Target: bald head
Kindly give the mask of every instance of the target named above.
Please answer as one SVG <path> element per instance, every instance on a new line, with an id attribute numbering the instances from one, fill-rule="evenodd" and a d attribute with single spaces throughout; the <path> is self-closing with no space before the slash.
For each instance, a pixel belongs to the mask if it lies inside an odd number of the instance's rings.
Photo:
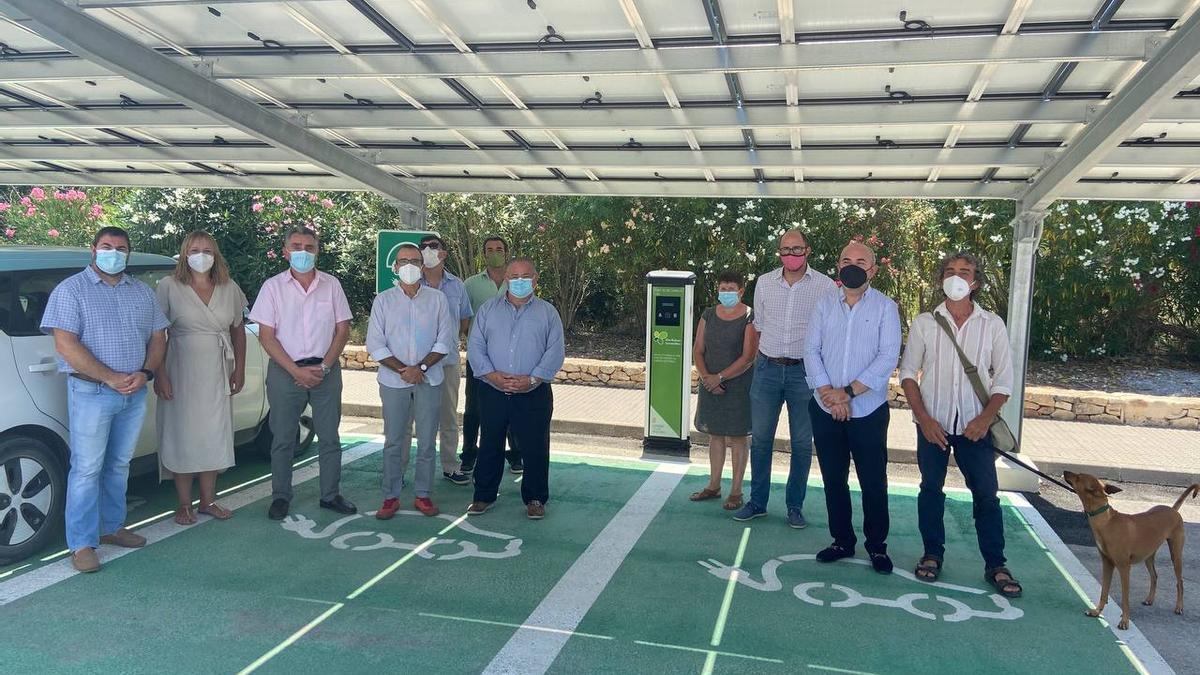
<path id="1" fill-rule="evenodd" d="M 855 241 L 849 243 L 841 252 L 839 259 L 840 262 L 845 263 L 856 264 L 865 269 L 874 267 L 876 262 L 876 255 L 874 250 L 870 247 L 860 242 Z"/>

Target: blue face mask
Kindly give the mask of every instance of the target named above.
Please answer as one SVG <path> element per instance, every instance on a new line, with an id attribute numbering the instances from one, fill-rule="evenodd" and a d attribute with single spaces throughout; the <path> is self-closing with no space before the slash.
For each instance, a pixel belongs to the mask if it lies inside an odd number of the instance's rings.
<path id="1" fill-rule="evenodd" d="M 718 294 L 718 299 L 721 304 L 727 308 L 730 308 L 734 306 L 739 302 L 738 293 L 735 291 L 720 291 Z"/>
<path id="2" fill-rule="evenodd" d="M 114 249 L 100 249 L 96 251 L 95 262 L 97 267 L 106 274 L 115 275 L 122 273 L 126 266 L 127 256 L 124 252 Z"/>
<path id="3" fill-rule="evenodd" d="M 533 279 L 519 278 L 508 280 L 508 291 L 514 296 L 522 299 L 530 296 L 533 292 Z"/>
<path id="4" fill-rule="evenodd" d="M 310 271 L 315 267 L 316 255 L 306 251 L 290 251 L 289 260 L 291 268 L 300 273 L 306 273 Z"/>

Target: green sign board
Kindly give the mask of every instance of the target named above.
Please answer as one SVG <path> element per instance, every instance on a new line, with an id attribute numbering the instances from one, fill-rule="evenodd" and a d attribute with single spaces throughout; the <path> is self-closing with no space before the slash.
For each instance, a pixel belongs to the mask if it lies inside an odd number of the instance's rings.
<path id="1" fill-rule="evenodd" d="M 430 231 L 404 230 L 380 230 L 377 235 L 376 288 L 377 294 L 393 287 L 396 277 L 392 270 L 393 263 L 400 244 L 409 243 L 417 244 L 423 236 L 438 233 Z"/>

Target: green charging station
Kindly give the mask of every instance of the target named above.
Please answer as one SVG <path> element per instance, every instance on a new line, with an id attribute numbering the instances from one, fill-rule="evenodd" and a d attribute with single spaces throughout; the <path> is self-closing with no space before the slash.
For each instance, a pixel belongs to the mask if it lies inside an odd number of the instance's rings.
<path id="1" fill-rule="evenodd" d="M 690 450 L 692 349 L 695 274 L 687 271 L 659 270 L 646 275 L 647 290 L 645 415 L 643 449 L 648 452 L 687 455 Z"/>

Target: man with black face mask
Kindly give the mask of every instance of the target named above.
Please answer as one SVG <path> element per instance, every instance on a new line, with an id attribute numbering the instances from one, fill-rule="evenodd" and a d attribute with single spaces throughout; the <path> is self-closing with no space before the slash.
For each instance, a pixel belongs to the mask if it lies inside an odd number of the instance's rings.
<path id="1" fill-rule="evenodd" d="M 832 544 L 816 555 L 819 562 L 830 562 L 853 556 L 857 539 L 853 530 L 848 474 L 852 458 L 861 488 L 865 544 L 873 569 L 888 575 L 894 567 L 885 550 L 889 524 L 886 469 L 889 414 L 887 395 L 889 377 L 900 359 L 901 333 L 897 303 L 869 286 L 877 270 L 875 252 L 863 243 L 852 242 L 841 251 L 838 264 L 841 293 L 826 296 L 817 306 L 809 326 L 805 355 L 808 383 L 817 395 L 810 401 L 810 416 L 824 486 Z"/>

